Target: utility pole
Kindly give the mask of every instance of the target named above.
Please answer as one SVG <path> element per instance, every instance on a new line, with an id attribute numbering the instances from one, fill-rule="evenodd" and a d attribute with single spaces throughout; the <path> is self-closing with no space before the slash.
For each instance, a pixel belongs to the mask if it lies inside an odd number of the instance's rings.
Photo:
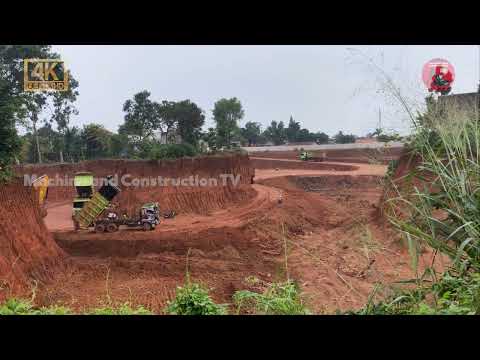
<path id="1" fill-rule="evenodd" d="M 382 129 L 382 121 L 381 116 L 382 116 L 381 112 L 381 108 L 379 106 L 379 118 L 378 122 L 377 129 Z"/>
<path id="2" fill-rule="evenodd" d="M 480 45 L 478 45 L 478 74 L 479 78 L 478 79 L 477 98 L 477 120 L 480 124 Z"/>

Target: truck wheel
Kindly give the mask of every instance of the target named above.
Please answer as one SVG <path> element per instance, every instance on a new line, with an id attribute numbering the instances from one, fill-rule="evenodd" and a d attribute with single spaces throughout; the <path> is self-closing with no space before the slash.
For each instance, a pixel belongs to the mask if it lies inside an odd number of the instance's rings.
<path id="1" fill-rule="evenodd" d="M 103 224 L 97 224 L 95 227 L 95 232 L 96 232 L 100 233 L 105 231 L 105 225 Z"/>
<path id="2" fill-rule="evenodd" d="M 112 233 L 117 231 L 118 230 L 118 226 L 116 224 L 112 223 L 111 223 L 107 225 L 106 230 L 107 232 Z"/>
<path id="3" fill-rule="evenodd" d="M 152 225 L 151 224 L 146 222 L 146 223 L 143 224 L 143 230 L 146 231 L 150 231 L 152 229 Z"/>

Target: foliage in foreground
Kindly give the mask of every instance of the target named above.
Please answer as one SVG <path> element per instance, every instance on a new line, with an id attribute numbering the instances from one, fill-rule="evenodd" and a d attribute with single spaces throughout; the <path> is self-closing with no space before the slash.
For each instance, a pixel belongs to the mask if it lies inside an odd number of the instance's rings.
<path id="1" fill-rule="evenodd" d="M 34 306 L 31 300 L 11 298 L 1 305 L 0 306 L 0 316 L 3 315 L 71 315 L 75 314 L 72 310 L 67 307 L 59 306 L 56 305 L 47 307 L 42 307 L 38 308 Z M 95 309 L 81 314 L 88 315 L 152 315 L 153 313 L 143 307 L 144 306 L 132 307 L 129 303 L 125 303 L 118 307 L 104 307 Z"/>
<path id="2" fill-rule="evenodd" d="M 244 312 L 262 315 L 305 315 L 309 313 L 301 299 L 299 294 L 299 290 L 297 284 L 289 280 L 282 283 L 271 283 L 263 293 L 259 293 L 247 290 L 237 291 L 233 297 L 234 302 L 237 307 L 237 313 Z"/>
<path id="3" fill-rule="evenodd" d="M 203 287 L 199 284 L 188 281 L 183 287 L 177 287 L 175 299 L 172 300 L 168 305 L 166 309 L 166 313 L 172 315 L 223 315 L 227 314 L 226 306 L 214 303 L 208 293 L 208 290 Z"/>
<path id="4" fill-rule="evenodd" d="M 425 243 L 450 257 L 457 266 L 468 266 L 480 271 L 480 128 L 478 123 L 472 119 L 448 118 L 433 126 L 432 131 L 418 133 L 415 139 L 416 149 L 415 154 L 422 160 L 417 169 L 417 178 L 423 180 L 422 184 L 408 188 L 397 189 L 398 196 L 390 200 L 392 213 L 390 217 L 392 224 L 405 234 L 409 242 Z M 431 132 L 435 132 L 435 142 L 431 142 Z"/>
<path id="5" fill-rule="evenodd" d="M 457 273 L 454 269 L 444 273 L 440 280 L 427 285 L 419 284 L 413 289 L 399 291 L 394 295 L 383 301 L 375 303 L 373 301 L 375 290 L 370 297 L 369 301 L 365 307 L 357 311 L 349 311 L 344 314 L 357 315 L 480 315 L 480 274 Z"/>

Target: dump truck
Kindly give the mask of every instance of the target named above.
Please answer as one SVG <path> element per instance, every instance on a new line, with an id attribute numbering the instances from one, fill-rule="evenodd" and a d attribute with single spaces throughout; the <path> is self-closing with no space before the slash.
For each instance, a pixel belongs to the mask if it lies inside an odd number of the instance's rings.
<path id="1" fill-rule="evenodd" d="M 73 221 L 76 230 L 81 229 L 87 229 L 90 227 L 95 225 L 95 222 L 110 205 L 113 198 L 121 191 L 120 188 L 111 183 L 111 176 L 108 176 L 105 184 L 100 188 L 98 192 L 94 192 L 90 197 L 76 198 L 73 203 L 82 206 L 74 210 Z M 84 173 L 78 176 L 85 176 L 85 182 L 79 181 L 76 186 L 78 194 L 79 188 L 86 191 L 81 195 L 86 196 L 90 193 L 90 186 L 93 193 L 93 176 L 92 179 L 91 186 L 89 180 Z"/>
<path id="2" fill-rule="evenodd" d="M 326 158 L 326 154 L 324 153 L 322 153 L 322 157 L 314 157 L 310 152 L 304 151 L 302 152 L 301 152 L 299 156 L 300 160 L 305 161 L 309 161 L 320 162 L 325 160 Z"/>
<path id="3" fill-rule="evenodd" d="M 310 153 L 306 151 L 304 151 L 300 153 L 300 160 L 305 161 L 311 160 L 312 157 Z"/>
<path id="4" fill-rule="evenodd" d="M 42 217 L 45 217 L 47 214 L 46 206 L 48 195 L 49 178 L 47 175 L 43 175 L 32 182 L 32 185 L 36 194 L 38 203 L 39 204 Z"/>
<path id="5" fill-rule="evenodd" d="M 143 205 L 140 210 L 138 217 L 131 218 L 124 214 L 120 218 L 115 212 L 109 212 L 106 217 L 96 220 L 93 225 L 96 232 L 115 232 L 119 230 L 120 226 L 126 226 L 132 228 L 140 228 L 145 231 L 154 230 L 156 226 L 160 223 L 160 217 L 159 204 L 156 202 L 151 202 Z"/>

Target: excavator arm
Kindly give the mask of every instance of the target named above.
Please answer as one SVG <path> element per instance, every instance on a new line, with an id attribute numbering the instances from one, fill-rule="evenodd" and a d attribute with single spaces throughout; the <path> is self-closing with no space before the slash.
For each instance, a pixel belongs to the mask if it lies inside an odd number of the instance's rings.
<path id="1" fill-rule="evenodd" d="M 46 207 L 46 201 L 48 197 L 49 176 L 45 175 L 44 175 L 32 181 L 32 185 L 34 189 L 36 194 L 36 198 L 40 207 L 42 215 L 44 218 L 47 214 Z"/>

